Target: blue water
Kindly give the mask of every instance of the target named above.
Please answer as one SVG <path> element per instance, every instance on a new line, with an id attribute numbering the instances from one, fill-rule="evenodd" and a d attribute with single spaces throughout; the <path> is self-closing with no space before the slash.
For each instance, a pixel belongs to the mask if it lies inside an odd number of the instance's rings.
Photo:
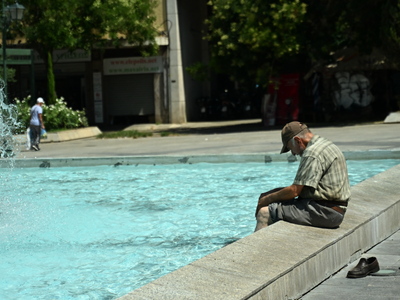
<path id="1" fill-rule="evenodd" d="M 2 194 L 0 198 L 0 299 L 115 299 L 155 279 L 206 255 L 220 248 L 229 242 L 252 233 L 255 225 L 254 212 L 259 194 L 272 188 L 291 184 L 299 163 L 281 163 L 268 164 L 252 163 L 238 164 L 148 165 L 112 167 L 108 166 L 64 168 L 0 170 L 0 175 Z M 353 185 L 400 163 L 400 160 L 375 160 L 371 161 L 348 161 L 350 180 Z"/>

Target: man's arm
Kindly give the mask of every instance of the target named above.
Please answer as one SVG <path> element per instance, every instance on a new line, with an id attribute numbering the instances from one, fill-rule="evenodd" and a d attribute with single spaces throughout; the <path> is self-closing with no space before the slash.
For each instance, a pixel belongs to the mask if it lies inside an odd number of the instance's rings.
<path id="1" fill-rule="evenodd" d="M 41 127 L 42 128 L 44 129 L 45 128 L 43 120 L 42 115 L 40 112 L 38 115 L 40 121 Z"/>
<path id="2" fill-rule="evenodd" d="M 304 186 L 302 185 L 293 185 L 283 188 L 276 192 L 270 194 L 264 195 L 262 194 L 259 199 L 255 214 L 257 216 L 258 211 L 263 207 L 267 206 L 272 203 L 277 202 L 287 201 L 299 196 Z"/>

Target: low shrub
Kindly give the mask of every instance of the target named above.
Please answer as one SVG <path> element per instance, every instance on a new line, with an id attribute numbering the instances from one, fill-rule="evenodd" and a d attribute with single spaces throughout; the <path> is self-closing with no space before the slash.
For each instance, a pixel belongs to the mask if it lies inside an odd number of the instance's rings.
<path id="1" fill-rule="evenodd" d="M 88 127 L 88 122 L 85 111 L 74 110 L 71 108 L 67 107 L 67 104 L 62 97 L 57 99 L 55 104 L 48 105 L 44 104 L 43 106 L 43 118 L 45 125 L 47 131 L 54 131 L 64 129 L 70 129 L 84 127 Z M 18 120 L 20 124 L 20 131 L 22 132 L 26 130 L 29 126 L 30 118 L 30 112 L 32 105 L 30 105 L 31 101 L 30 95 L 28 97 L 21 100 L 17 99 L 14 99 L 14 104 L 17 108 L 18 114 Z"/>
<path id="2" fill-rule="evenodd" d="M 135 138 L 133 139 L 144 137 L 148 137 L 154 135 L 150 132 L 139 132 L 135 130 L 131 131 L 124 131 L 110 132 L 102 133 L 97 136 L 97 138 L 101 139 L 105 139 L 110 138 L 110 139 L 115 138 Z"/>

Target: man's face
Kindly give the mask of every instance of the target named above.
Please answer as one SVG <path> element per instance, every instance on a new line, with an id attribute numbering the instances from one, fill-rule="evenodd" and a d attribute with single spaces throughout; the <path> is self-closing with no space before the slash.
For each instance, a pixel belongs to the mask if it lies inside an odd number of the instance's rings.
<path id="1" fill-rule="evenodd" d="M 290 151 L 291 151 L 292 155 L 299 155 L 301 156 L 305 148 L 305 146 L 302 140 L 298 137 L 294 137 L 293 139 L 289 141 L 287 146 Z"/>

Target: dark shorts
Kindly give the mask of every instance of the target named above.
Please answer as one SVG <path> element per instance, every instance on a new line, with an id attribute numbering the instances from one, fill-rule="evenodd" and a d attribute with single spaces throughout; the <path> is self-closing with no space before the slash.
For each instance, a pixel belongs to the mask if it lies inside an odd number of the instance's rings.
<path id="1" fill-rule="evenodd" d="M 275 222 L 282 220 L 295 224 L 312 226 L 326 228 L 336 228 L 343 222 L 344 215 L 326 206 L 321 205 L 314 201 L 309 199 L 295 199 L 287 201 L 269 204 L 269 211 L 272 221 Z"/>

